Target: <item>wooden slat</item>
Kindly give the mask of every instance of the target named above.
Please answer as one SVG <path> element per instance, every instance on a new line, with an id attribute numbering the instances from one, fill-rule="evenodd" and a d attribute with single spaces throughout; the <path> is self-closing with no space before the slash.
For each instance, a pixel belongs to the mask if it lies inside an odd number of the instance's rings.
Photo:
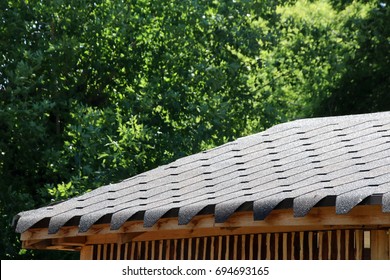
<path id="1" fill-rule="evenodd" d="M 176 238 L 174 241 L 174 251 L 173 260 L 177 260 L 177 245 L 178 241 Z"/>
<path id="2" fill-rule="evenodd" d="M 208 237 L 204 237 L 203 240 L 203 258 L 201 259 L 206 260 L 207 256 L 208 241 Z"/>
<path id="3" fill-rule="evenodd" d="M 181 251 L 180 258 L 182 260 L 184 260 L 184 253 L 185 243 L 185 239 L 181 239 L 181 246 L 180 253 Z"/>
<path id="4" fill-rule="evenodd" d="M 295 232 L 292 232 L 291 235 L 291 260 L 295 260 Z"/>
<path id="5" fill-rule="evenodd" d="M 188 241 L 188 257 L 187 255 L 188 260 L 191 260 L 192 254 L 192 238 L 189 238 Z"/>
<path id="6" fill-rule="evenodd" d="M 211 238 L 210 254 L 210 259 L 213 260 L 214 260 L 215 244 L 215 238 L 213 235 Z"/>
<path id="7" fill-rule="evenodd" d="M 151 259 L 149 257 L 149 245 L 150 241 L 145 241 L 145 259 L 147 260 Z"/>
<path id="8" fill-rule="evenodd" d="M 117 251 L 116 258 L 114 259 L 119 260 L 121 259 L 121 248 L 122 248 L 121 244 L 116 244 L 117 248 Z"/>
<path id="9" fill-rule="evenodd" d="M 104 245 L 98 245 L 97 255 L 97 259 L 100 260 L 105 258 L 102 258 L 102 246 Z"/>
<path id="10" fill-rule="evenodd" d="M 349 244 L 350 236 L 350 232 L 349 230 L 345 230 L 345 259 L 348 260 L 350 259 L 349 252 L 350 242 Z"/>
<path id="11" fill-rule="evenodd" d="M 200 250 L 199 246 L 200 242 L 200 238 L 196 238 L 195 243 L 195 260 L 199 259 L 199 248 Z"/>
<path id="12" fill-rule="evenodd" d="M 270 260 L 271 258 L 271 235 L 272 234 L 268 233 L 266 235 L 266 260 Z"/>
<path id="13" fill-rule="evenodd" d="M 258 242 L 257 246 L 258 244 L 257 260 L 262 260 L 262 234 L 258 234 L 257 236 L 258 238 Z"/>
<path id="14" fill-rule="evenodd" d="M 304 232 L 300 232 L 299 234 L 300 244 L 300 260 L 303 260 L 304 258 Z"/>
<path id="15" fill-rule="evenodd" d="M 241 237 L 241 258 L 240 258 L 241 260 L 245 260 L 246 252 L 246 237 L 247 236 L 243 235 Z"/>
<path id="16" fill-rule="evenodd" d="M 109 249 L 109 260 L 113 260 L 114 258 L 114 248 L 115 244 L 111 244 L 110 248 Z"/>
<path id="17" fill-rule="evenodd" d="M 156 241 L 154 240 L 152 241 L 151 242 L 151 259 L 154 260 L 155 260 L 155 251 Z"/>
<path id="18" fill-rule="evenodd" d="M 233 260 L 237 260 L 237 256 L 238 244 L 238 236 L 236 235 L 234 235 L 234 240 L 233 255 Z"/>
<path id="19" fill-rule="evenodd" d="M 327 233 L 328 237 L 328 260 L 331 260 L 332 259 L 331 255 L 332 257 L 332 231 L 328 231 Z"/>
<path id="20" fill-rule="evenodd" d="M 225 260 L 229 260 L 230 248 L 230 236 L 226 236 L 226 247 L 225 256 Z"/>
<path id="21" fill-rule="evenodd" d="M 342 250 L 341 245 L 341 230 L 336 230 L 337 242 L 337 260 L 341 260 L 341 248 Z"/>
<path id="22" fill-rule="evenodd" d="M 283 233 L 283 260 L 288 260 L 288 235 L 287 233 Z"/>
<path id="23" fill-rule="evenodd" d="M 131 242 L 131 249 L 130 256 L 130 260 L 135 260 L 135 256 L 136 242 Z"/>
<path id="24" fill-rule="evenodd" d="M 166 240 L 165 243 L 165 260 L 169 260 L 170 258 L 171 241 L 172 240 Z"/>
<path id="25" fill-rule="evenodd" d="M 363 231 L 361 230 L 355 230 L 355 259 L 357 260 L 361 260 L 363 255 Z"/>
<path id="26" fill-rule="evenodd" d="M 318 233 L 318 259 L 321 260 L 323 259 L 323 232 L 321 231 L 319 232 Z"/>
<path id="27" fill-rule="evenodd" d="M 140 242 L 135 243 L 137 244 L 137 254 L 136 259 L 140 259 L 141 258 L 142 248 L 142 242 L 138 241 Z"/>
<path id="28" fill-rule="evenodd" d="M 103 244 L 102 247 L 102 255 L 101 256 L 102 260 L 106 260 L 106 256 L 107 250 L 106 248 L 107 244 Z"/>
<path id="29" fill-rule="evenodd" d="M 124 259 L 126 260 L 130 259 L 128 257 L 128 251 L 129 243 L 127 243 L 125 244 L 124 255 Z"/>
<path id="30" fill-rule="evenodd" d="M 218 254 L 217 258 L 218 260 L 222 260 L 222 250 L 223 238 L 224 237 L 220 236 L 218 238 Z"/>
<path id="31" fill-rule="evenodd" d="M 313 232 L 309 232 L 308 235 L 308 244 L 309 256 L 309 260 L 313 260 L 313 254 L 314 250 L 313 245 Z"/>
<path id="32" fill-rule="evenodd" d="M 362 248 L 370 248 L 370 233 L 372 233 L 368 230 L 364 230 L 363 233 L 364 239 L 364 243 L 363 241 L 364 245 L 363 245 L 364 247 Z"/>
<path id="33" fill-rule="evenodd" d="M 251 234 L 249 240 L 249 259 L 252 260 L 254 259 L 253 251 L 254 247 L 254 236 L 255 235 Z"/>
<path id="34" fill-rule="evenodd" d="M 162 260 L 163 256 L 163 242 L 165 241 L 161 240 L 158 242 L 159 245 L 158 260 Z"/>
<path id="35" fill-rule="evenodd" d="M 274 249 L 275 253 L 274 254 L 274 258 L 275 260 L 279 260 L 279 233 L 275 233 L 274 236 Z"/>

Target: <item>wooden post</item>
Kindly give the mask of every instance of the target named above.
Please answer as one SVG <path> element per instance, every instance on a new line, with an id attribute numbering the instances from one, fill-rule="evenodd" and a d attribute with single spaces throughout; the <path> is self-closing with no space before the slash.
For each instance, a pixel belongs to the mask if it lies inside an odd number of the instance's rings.
<path id="1" fill-rule="evenodd" d="M 83 246 L 81 249 L 80 256 L 80 260 L 92 260 L 93 254 L 93 246 Z"/>
<path id="2" fill-rule="evenodd" d="M 386 260 L 390 259 L 389 244 L 389 230 L 372 230 L 371 233 L 371 259 L 374 260 Z"/>

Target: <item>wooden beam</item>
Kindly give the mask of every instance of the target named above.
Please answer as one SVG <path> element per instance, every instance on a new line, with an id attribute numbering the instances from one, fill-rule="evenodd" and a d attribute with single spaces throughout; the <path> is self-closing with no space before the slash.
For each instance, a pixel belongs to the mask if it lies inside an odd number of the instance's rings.
<path id="1" fill-rule="evenodd" d="M 52 244 L 54 245 L 73 246 L 82 246 L 86 243 L 87 237 L 83 236 L 77 236 L 75 237 L 67 237 L 55 239 L 52 239 Z"/>
<path id="2" fill-rule="evenodd" d="M 48 247 L 52 246 L 52 240 L 50 239 L 46 239 L 42 240 L 28 240 L 22 241 L 22 246 L 23 248 L 36 249 L 40 250 L 48 248 Z"/>
<path id="3" fill-rule="evenodd" d="M 77 227 L 63 227 L 55 234 L 48 234 L 47 228 L 34 228 L 30 229 L 21 235 L 21 240 L 26 241 L 51 239 L 51 240 L 63 238 L 84 236 L 87 237 L 86 244 L 119 243 L 124 243 L 131 241 L 151 240 L 208 236 L 264 233 L 273 232 L 307 231 L 322 230 L 349 229 L 363 228 L 374 229 L 386 228 L 390 227 L 390 213 L 383 213 L 379 205 L 364 205 L 355 207 L 348 214 L 338 215 L 335 212 L 334 207 L 320 207 L 314 208 L 304 217 L 294 217 L 291 209 L 286 209 L 274 210 L 264 221 L 255 221 L 253 218 L 253 212 L 238 212 L 234 214 L 224 223 L 215 223 L 214 216 L 210 215 L 197 216 L 188 225 L 178 225 L 177 218 L 166 218 L 160 219 L 152 228 L 143 228 L 143 221 L 132 221 L 126 222 L 119 230 L 111 231 L 108 224 L 103 224 L 93 225 L 86 233 L 79 233 Z M 25 248 L 31 248 L 28 242 L 24 242 Z"/>

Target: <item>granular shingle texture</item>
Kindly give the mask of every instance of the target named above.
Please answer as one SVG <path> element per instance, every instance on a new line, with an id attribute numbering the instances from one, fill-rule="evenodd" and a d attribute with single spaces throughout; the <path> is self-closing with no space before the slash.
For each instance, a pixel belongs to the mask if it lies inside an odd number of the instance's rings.
<path id="1" fill-rule="evenodd" d="M 79 232 L 85 232 L 95 223 L 108 222 L 113 230 L 118 229 L 128 220 L 144 219 L 144 227 L 149 227 L 165 216 L 177 216 L 179 224 L 186 224 L 195 216 L 205 213 L 214 214 L 217 223 L 225 222 L 235 211 L 253 210 L 255 220 L 265 219 L 274 208 L 293 208 L 295 216 L 305 216 L 313 207 L 327 203 L 335 206 L 336 214 L 345 214 L 358 204 L 381 204 L 383 212 L 390 212 L 390 112 L 381 113 L 299 120 L 275 126 L 261 133 L 245 137 L 213 149 L 180 159 L 172 163 L 141 174 L 116 184 L 107 185 L 83 195 L 55 205 L 19 213 L 15 218 L 16 231 L 21 233 L 38 224 L 47 226 L 50 233 L 55 233 L 64 225 L 79 225 Z"/>

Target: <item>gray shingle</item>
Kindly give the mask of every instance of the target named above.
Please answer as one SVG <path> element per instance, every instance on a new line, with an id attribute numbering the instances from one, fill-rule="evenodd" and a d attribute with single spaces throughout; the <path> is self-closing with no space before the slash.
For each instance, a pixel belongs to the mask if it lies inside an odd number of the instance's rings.
<path id="1" fill-rule="evenodd" d="M 93 191 L 59 204 L 19 213 L 15 218 L 16 231 L 21 233 L 45 220 L 50 233 L 55 233 L 64 225 L 77 223 L 81 232 L 86 232 L 94 223 L 109 220 L 111 229 L 119 229 L 128 219 L 143 219 L 145 227 L 149 227 L 168 214 L 178 216 L 178 224 L 187 224 L 195 216 L 204 213 L 214 214 L 217 224 L 226 221 L 232 214 L 241 209 L 253 210 L 254 219 L 264 220 L 276 207 L 292 207 L 296 217 L 305 216 L 311 209 L 326 199 L 333 202 L 337 214 L 346 214 L 357 205 L 361 203 L 382 203 L 383 212 L 390 212 L 390 112 L 348 116 L 299 120 L 275 126 L 263 132 L 245 137 L 210 150 L 176 160 L 176 161 L 125 180 L 119 183 L 101 187 Z"/>

